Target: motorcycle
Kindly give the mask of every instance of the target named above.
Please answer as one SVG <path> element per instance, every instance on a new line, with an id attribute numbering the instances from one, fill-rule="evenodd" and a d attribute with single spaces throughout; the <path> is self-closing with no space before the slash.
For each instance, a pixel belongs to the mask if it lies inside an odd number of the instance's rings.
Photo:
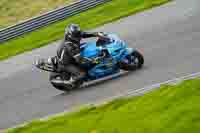
<path id="1" fill-rule="evenodd" d="M 71 74 L 73 73 L 68 72 L 64 74 L 57 71 L 57 65 L 58 63 L 57 58 L 51 58 L 51 56 L 48 60 L 42 59 L 40 59 L 36 60 L 35 65 L 38 68 L 45 71 L 51 72 L 49 79 L 51 84 L 57 89 L 63 91 L 68 91 L 73 89 L 78 88 L 86 82 L 92 81 L 106 77 L 120 72 L 120 70 L 131 71 L 142 68 L 144 61 L 143 55 L 137 50 L 126 46 L 128 45 L 115 34 L 107 34 L 103 33 L 101 39 L 100 37 L 98 41 L 92 41 L 84 43 L 81 44 L 81 50 L 80 55 L 82 58 L 80 65 L 87 73 L 85 77 L 77 83 L 73 84 L 65 84 L 62 79 L 64 78 L 70 81 L 75 75 Z M 63 84 L 57 84 L 60 83 L 63 82 Z"/>

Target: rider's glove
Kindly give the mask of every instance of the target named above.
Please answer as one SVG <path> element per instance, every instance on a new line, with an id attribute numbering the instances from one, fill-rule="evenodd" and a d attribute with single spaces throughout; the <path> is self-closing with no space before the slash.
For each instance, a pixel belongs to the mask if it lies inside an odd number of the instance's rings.
<path id="1" fill-rule="evenodd" d="M 103 32 L 97 32 L 97 36 L 100 37 L 104 37 L 105 35 L 105 33 Z"/>

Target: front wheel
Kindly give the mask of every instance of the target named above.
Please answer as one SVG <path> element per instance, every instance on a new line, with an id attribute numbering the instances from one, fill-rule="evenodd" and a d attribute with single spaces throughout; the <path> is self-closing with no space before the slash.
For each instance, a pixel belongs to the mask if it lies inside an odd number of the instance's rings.
<path id="1" fill-rule="evenodd" d="M 123 61 L 119 62 L 119 64 L 120 68 L 127 71 L 131 71 L 142 68 L 142 67 L 144 63 L 144 58 L 142 54 L 138 51 L 134 51 L 134 52 L 126 57 Z"/>

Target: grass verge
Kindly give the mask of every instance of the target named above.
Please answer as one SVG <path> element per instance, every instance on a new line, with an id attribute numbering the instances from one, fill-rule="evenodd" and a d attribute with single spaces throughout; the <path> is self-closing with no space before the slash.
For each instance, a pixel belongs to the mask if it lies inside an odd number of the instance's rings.
<path id="1" fill-rule="evenodd" d="M 18 22 L 29 18 L 46 12 L 67 4 L 68 4 L 75 1 L 76 0 L 34 0 L 34 2 L 30 0 L 0 0 L 0 17 L 1 19 L 0 24 L 0 28 L 3 28 L 14 24 Z"/>
<path id="2" fill-rule="evenodd" d="M 189 80 L 175 86 L 171 86 L 167 85 L 163 86 L 159 89 L 151 92 L 143 96 L 126 98 L 122 99 L 118 99 L 106 104 L 98 106 L 94 106 L 88 107 L 83 109 L 78 112 L 70 113 L 44 121 L 35 121 L 23 127 L 18 128 L 7 131 L 7 133 L 53 133 L 57 132 L 62 133 L 148 133 L 197 133 L 200 129 L 200 108 L 199 104 L 200 96 L 200 79 L 196 79 L 194 80 Z"/>
<path id="3" fill-rule="evenodd" d="M 160 5 L 169 1 L 171 0 L 113 0 L 113 1 L 97 7 L 88 11 L 81 13 L 78 15 L 69 18 L 63 21 L 58 22 L 49 26 L 30 33 L 16 39 L 12 40 L 11 40 L 0 45 L 0 60 L 2 60 L 15 55 L 43 46 L 51 42 L 62 38 L 63 37 L 64 29 L 65 26 L 70 23 L 78 23 L 83 29 L 87 30 L 118 19 L 143 10 L 156 6 Z"/>

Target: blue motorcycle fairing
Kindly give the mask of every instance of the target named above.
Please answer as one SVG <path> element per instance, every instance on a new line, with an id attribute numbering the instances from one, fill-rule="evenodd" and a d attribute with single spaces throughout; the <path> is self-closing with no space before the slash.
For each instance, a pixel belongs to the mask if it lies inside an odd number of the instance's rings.
<path id="1" fill-rule="evenodd" d="M 92 58 L 94 58 L 98 57 L 101 51 L 96 45 L 96 42 L 87 42 L 89 43 L 85 43 L 81 45 L 81 54 L 80 52 L 81 57 Z"/>
<path id="2" fill-rule="evenodd" d="M 95 66 L 91 69 L 88 71 L 88 73 L 92 79 L 96 79 L 112 74 L 119 72 L 120 69 L 118 67 L 113 61 L 105 60 L 103 61 L 99 64 Z"/>
<path id="3" fill-rule="evenodd" d="M 91 68 L 89 68 L 88 73 L 90 79 L 96 79 L 112 74 L 119 72 L 120 69 L 119 68 L 117 64 L 118 62 L 123 60 L 128 55 L 135 50 L 131 48 L 127 48 L 127 46 L 125 42 L 120 39 L 119 38 L 117 35 L 113 34 L 108 34 L 108 36 L 110 39 L 110 43 L 99 46 L 96 46 L 96 42 L 92 41 L 93 42 L 88 42 L 81 45 L 81 51 L 80 56 L 88 58 L 93 59 L 97 57 L 101 54 L 102 50 L 107 50 L 110 55 L 110 57 L 108 58 L 104 58 L 100 60 L 99 64 L 96 65 Z M 86 64 L 84 65 L 88 65 L 88 66 L 90 65 Z"/>
<path id="4" fill-rule="evenodd" d="M 114 41 L 110 44 L 106 46 L 110 54 L 110 56 L 111 54 L 113 58 L 118 61 L 122 61 L 129 55 L 136 50 L 132 48 L 128 48 L 126 43 L 118 38 L 118 36 L 114 35 L 111 34 L 110 36 Z"/>

